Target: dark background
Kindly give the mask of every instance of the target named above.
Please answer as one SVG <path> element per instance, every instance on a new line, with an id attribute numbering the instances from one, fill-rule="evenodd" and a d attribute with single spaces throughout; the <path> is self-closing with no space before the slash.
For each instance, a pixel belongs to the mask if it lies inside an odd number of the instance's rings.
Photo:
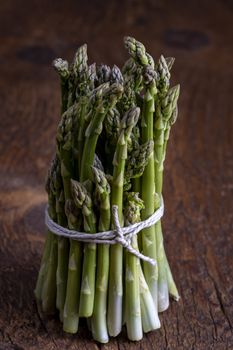
<path id="1" fill-rule="evenodd" d="M 0 1 L 0 219 L 0 349 L 101 349 L 186 349 L 233 349 L 233 302 L 232 195 L 233 185 L 232 132 L 233 70 L 232 66 L 233 48 L 233 1 L 195 1 L 150 0 L 142 1 L 28 1 L 9 1 Z M 166 209 L 164 220 L 164 228 L 166 249 L 181 296 L 180 303 L 171 302 L 170 308 L 160 316 L 162 328 L 149 334 L 139 343 L 129 343 L 124 332 L 121 336 L 104 346 L 94 343 L 84 325 L 76 337 L 63 334 L 59 321 L 42 317 L 38 314 L 33 295 L 44 239 L 43 211 L 46 201 L 44 178 L 55 147 L 55 131 L 59 119 L 60 97 L 58 78 L 51 67 L 51 62 L 56 56 L 71 60 L 78 46 L 87 42 L 90 62 L 122 65 L 127 57 L 122 40 L 124 35 L 132 35 L 145 44 L 149 52 L 158 60 L 160 54 L 176 57 L 173 73 L 172 82 L 181 84 L 181 93 L 179 105 L 179 118 L 172 131 L 165 168 L 165 183 L 164 194 Z"/>

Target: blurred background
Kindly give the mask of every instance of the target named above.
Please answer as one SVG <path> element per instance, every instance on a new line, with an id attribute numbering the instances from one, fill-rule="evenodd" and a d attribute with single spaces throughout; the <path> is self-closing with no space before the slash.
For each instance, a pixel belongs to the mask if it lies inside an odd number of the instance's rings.
<path id="1" fill-rule="evenodd" d="M 212 84 L 217 74 L 226 75 L 232 65 L 230 52 L 232 44 L 232 16 L 233 6 L 231 1 L 189 1 L 131 0 L 119 2 L 115 0 L 105 1 L 96 0 L 88 1 L 23 1 L 11 0 L 0 2 L 0 34 L 1 38 L 0 55 L 2 112 L 7 111 L 9 119 L 2 121 L 4 130 L 14 117 L 15 124 L 1 136 L 5 138 L 4 155 L 7 159 L 6 152 L 26 152 L 20 156 L 22 163 L 26 162 L 28 174 L 34 173 L 36 177 L 44 174 L 47 167 L 47 156 L 51 153 L 52 141 L 44 147 L 38 147 L 38 139 L 45 137 L 48 132 L 53 140 L 56 124 L 55 120 L 59 117 L 59 81 L 51 66 L 52 60 L 56 57 L 62 57 L 71 61 L 78 46 L 84 43 L 88 45 L 89 62 L 105 63 L 109 65 L 115 64 L 122 66 L 127 57 L 122 38 L 126 35 L 130 35 L 142 41 L 156 60 L 161 53 L 165 56 L 174 56 L 176 61 L 173 71 L 173 84 L 178 82 L 182 84 L 181 103 L 191 103 L 194 94 L 203 88 L 199 79 L 207 81 Z M 211 100 L 216 98 L 217 91 L 208 91 L 208 83 L 205 90 L 200 93 L 208 95 Z M 28 162 L 28 158 L 36 147 L 38 155 Z M 30 124 L 30 133 L 24 131 L 26 122 Z M 181 109 L 180 118 L 189 118 L 183 114 Z M 190 106 L 189 113 L 193 113 L 193 107 Z M 219 80 L 218 88 L 222 88 Z M 20 130 L 18 136 L 16 130 Z"/>
<path id="2" fill-rule="evenodd" d="M 162 327 L 160 331 L 151 333 L 139 344 L 129 344 L 125 338 L 119 338 L 124 349 L 222 349 L 233 348 L 232 327 L 233 312 L 232 259 L 232 229 L 233 111 L 232 107 L 233 55 L 233 2 L 229 0 L 175 0 L 107 0 L 63 0 L 7 0 L 0 2 L 0 235 L 0 349 L 53 349 L 57 347 L 75 349 L 99 349 L 85 330 L 78 338 L 78 343 L 62 333 L 58 321 L 42 320 L 36 310 L 33 293 L 44 241 L 44 208 L 47 200 L 44 187 L 46 173 L 55 148 L 55 134 L 60 115 L 60 91 L 59 80 L 51 65 L 53 58 L 60 57 L 72 61 L 76 49 L 85 42 L 88 46 L 89 63 L 95 62 L 122 67 L 127 57 L 122 38 L 129 34 L 144 43 L 148 51 L 157 60 L 161 54 L 177 58 L 172 70 L 172 85 L 180 83 L 179 115 L 169 141 L 165 170 L 164 194 L 166 211 L 163 221 L 164 225 L 166 250 L 182 298 L 179 304 L 172 303 L 168 311 L 161 316 Z M 105 349 L 118 349 L 117 342 L 112 341 Z"/>
<path id="3" fill-rule="evenodd" d="M 105 63 L 109 65 L 117 64 L 121 67 L 128 56 L 123 45 L 123 36 L 130 35 L 143 42 L 156 61 L 161 54 L 176 57 L 172 80 L 173 84 L 181 83 L 180 119 L 177 123 L 177 129 L 190 118 L 190 113 L 194 113 L 203 106 L 197 100 L 195 111 L 193 105 L 197 95 L 201 95 L 202 102 L 205 102 L 204 94 L 217 109 L 217 97 L 223 88 L 221 82 L 232 68 L 232 21 L 233 6 L 231 1 L 203 1 L 135 0 L 122 1 L 110 0 L 74 1 L 70 0 L 62 1 L 9 0 L 0 2 L 0 33 L 1 37 L 0 54 L 1 84 L 0 89 L 2 99 L 1 110 L 8 115 L 7 120 L 2 120 L 1 136 L 4 140 L 4 157 L 9 158 L 14 163 L 18 162 L 17 154 L 24 151 L 26 153 L 20 156 L 21 165 L 26 164 L 29 177 L 33 172 L 36 184 L 42 180 L 48 164 L 48 158 L 52 153 L 54 133 L 59 116 L 59 80 L 50 64 L 55 57 L 61 57 L 71 61 L 78 46 L 87 42 L 88 48 L 89 62 Z M 189 104 L 188 114 L 182 113 L 183 103 Z M 45 132 L 51 137 L 44 138 L 44 147 L 38 147 Z M 216 82 L 218 89 L 210 89 Z M 6 133 L 6 123 L 11 125 Z M 15 171 L 14 166 L 6 171 Z M 26 172 L 23 167 L 17 171 Z M 31 132 L 26 132 L 29 125 Z M 17 125 L 12 125 L 14 119 Z M 36 148 L 36 158 L 33 153 Z M 215 114 L 212 118 L 220 117 Z"/>

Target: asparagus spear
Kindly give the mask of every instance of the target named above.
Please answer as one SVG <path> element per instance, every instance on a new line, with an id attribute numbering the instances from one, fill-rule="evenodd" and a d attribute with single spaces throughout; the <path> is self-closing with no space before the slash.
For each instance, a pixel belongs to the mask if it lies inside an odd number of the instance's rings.
<path id="1" fill-rule="evenodd" d="M 56 280 L 57 258 L 57 238 L 55 235 L 48 231 L 49 246 L 50 246 L 49 254 L 46 266 L 46 272 L 43 278 L 43 283 L 41 291 L 42 310 L 47 313 L 54 313 L 56 308 Z M 49 202 L 49 213 L 52 219 L 55 220 L 57 219 L 56 210 L 55 186 L 54 181 L 55 176 L 54 173 L 56 170 L 56 157 L 52 163 L 49 177 L 47 185 L 48 196 Z"/>
<path id="2" fill-rule="evenodd" d="M 111 72 L 111 68 L 108 65 L 102 64 L 98 66 L 97 65 L 96 72 L 96 85 L 99 86 L 110 81 Z"/>
<path id="3" fill-rule="evenodd" d="M 109 339 L 108 334 L 106 318 L 107 308 L 107 293 L 108 285 L 109 263 L 109 245 L 105 244 L 99 244 L 97 249 L 97 266 L 96 285 L 94 305 L 93 314 L 91 320 L 91 326 L 93 337 L 96 340 L 102 343 L 107 343 Z M 100 232 L 109 231 L 111 222 L 110 201 L 110 187 L 105 175 L 102 171 L 97 168 L 92 167 L 94 177 L 96 197 L 99 208 L 99 220 L 98 229 Z"/>
<path id="4" fill-rule="evenodd" d="M 37 301 L 40 302 L 42 297 L 42 292 L 44 280 L 47 272 L 49 256 L 50 256 L 51 247 L 52 239 L 52 233 L 48 230 L 44 249 L 39 272 L 36 285 L 35 291 L 34 291 Z M 45 188 L 48 195 L 48 200 L 49 204 L 48 208 L 50 217 L 54 220 L 56 220 L 56 209 L 55 198 L 52 191 L 51 190 L 51 172 L 52 174 L 54 167 L 55 169 L 55 162 L 54 159 L 48 172 L 46 182 Z"/>
<path id="5" fill-rule="evenodd" d="M 161 95 L 156 104 L 156 112 L 155 133 L 154 137 L 155 143 L 155 164 L 156 186 L 156 190 L 158 197 L 156 208 L 158 208 L 160 204 L 160 198 L 162 193 L 163 171 L 163 165 L 165 157 L 165 152 L 171 126 L 174 123 L 177 116 L 176 111 L 177 100 L 179 95 L 179 85 L 177 85 Z M 177 290 L 173 279 L 171 273 L 165 253 L 163 243 L 163 239 L 161 221 L 159 221 L 155 226 L 157 241 L 157 250 L 159 270 L 158 283 L 159 296 L 158 305 L 160 313 L 169 307 L 169 288 L 171 295 L 172 293 L 177 300 L 179 298 Z M 165 91 L 164 86 L 169 84 L 165 83 L 162 90 Z"/>
<path id="6" fill-rule="evenodd" d="M 130 58 L 125 64 L 122 70 L 123 70 L 124 86 L 124 91 L 120 105 L 122 110 L 125 111 L 132 107 L 137 105 L 137 97 L 140 92 L 142 89 L 142 82 L 141 67 L 136 64 L 133 59 L 134 58 Z"/>
<path id="7" fill-rule="evenodd" d="M 152 57 L 147 53 L 143 44 L 132 37 L 128 36 L 124 38 L 124 43 L 127 50 L 130 55 L 139 66 L 142 66 L 150 64 L 152 66 L 153 62 L 152 64 L 153 60 Z"/>
<path id="8" fill-rule="evenodd" d="M 65 203 L 69 200 L 72 199 L 70 182 L 73 172 L 72 151 L 73 137 L 72 133 L 73 123 L 73 117 L 76 111 L 77 105 L 73 105 L 64 114 L 63 112 L 62 118 L 58 126 L 57 135 L 57 151 L 61 164 L 61 173 L 64 191 Z M 64 237 L 59 237 L 58 242 L 58 258 L 57 281 L 57 307 L 60 312 L 60 317 L 62 321 L 63 315 L 64 306 L 66 295 L 67 278 L 68 270 L 69 248 L 69 240 Z M 68 227 L 72 230 L 72 223 L 68 221 Z"/>
<path id="9" fill-rule="evenodd" d="M 53 66 L 60 76 L 61 84 L 62 118 L 59 125 L 57 133 L 57 153 L 61 166 L 57 169 L 55 181 L 56 187 L 56 206 L 58 223 L 63 226 L 67 226 L 67 221 L 65 217 L 64 208 L 65 201 L 70 197 L 69 179 L 71 170 L 71 156 L 72 152 L 71 145 L 71 121 L 70 110 L 66 113 L 69 103 L 69 89 L 74 77 L 74 72 L 73 67 L 69 70 L 68 62 L 59 58 L 53 62 Z M 69 250 L 69 244 L 68 240 L 62 237 L 58 237 L 58 256 L 57 279 L 57 307 L 60 312 L 60 319 L 63 320 L 63 308 L 65 299 L 67 272 L 67 266 Z M 66 117 L 68 113 L 70 117 Z M 62 175 L 62 181 L 60 180 Z"/>
<path id="10" fill-rule="evenodd" d="M 94 104 L 93 106 L 94 110 L 94 114 L 86 130 L 85 135 L 85 139 L 81 167 L 81 173 L 80 177 L 81 181 L 92 178 L 91 167 L 93 164 L 95 151 L 98 138 L 102 130 L 102 124 L 105 117 L 108 111 L 114 107 L 118 99 L 121 97 L 123 89 L 121 85 L 117 83 L 115 83 L 109 86 L 105 84 L 96 89 L 93 93 L 91 99 L 94 99 Z"/>
<path id="11" fill-rule="evenodd" d="M 78 331 L 79 317 L 79 305 L 80 289 L 81 275 L 82 247 L 81 243 L 75 240 L 71 239 L 70 242 L 70 247 L 68 269 L 68 273 L 66 295 L 64 309 L 63 330 L 70 333 L 75 333 Z M 76 230 L 80 230 L 79 210 L 77 210 L 73 200 L 69 199 L 66 202 L 66 213 L 70 227 Z M 72 194 L 75 196 L 75 193 Z"/>
<path id="12" fill-rule="evenodd" d="M 165 157 L 165 152 L 166 146 L 169 136 L 170 129 L 172 124 L 170 119 L 173 115 L 174 118 L 173 112 L 176 108 L 180 87 L 177 85 L 169 90 L 164 97 L 159 99 L 156 104 L 156 118 L 154 126 L 155 132 L 155 137 L 154 135 L 155 143 L 155 162 L 156 184 L 156 190 L 159 195 L 161 195 L 162 189 L 163 165 Z"/>
<path id="13" fill-rule="evenodd" d="M 156 107 L 154 129 L 154 136 L 155 168 L 155 185 L 156 191 L 155 210 L 160 206 L 160 199 L 162 187 L 163 165 L 162 161 L 163 157 L 164 131 L 165 125 L 160 106 L 161 105 L 160 100 L 166 93 L 168 89 L 169 85 L 170 74 L 165 60 L 163 56 L 161 56 L 159 61 L 157 70 L 158 76 L 157 84 L 159 91 L 159 97 L 156 102 Z M 165 250 L 164 252 L 162 229 L 161 224 L 161 220 L 155 224 L 155 229 L 157 244 L 158 277 L 158 310 L 161 312 L 167 309 L 169 305 L 169 298 L 167 278 L 166 267 L 164 262 Z"/>
<path id="14" fill-rule="evenodd" d="M 109 173 L 112 173 L 112 159 L 115 149 L 117 141 L 119 136 L 120 124 L 120 113 L 116 107 L 112 108 L 114 109 L 109 110 L 104 121 L 104 125 L 105 133 L 106 137 L 104 141 L 105 145 L 106 159 L 104 159 L 105 163 L 105 167 Z"/>
<path id="15" fill-rule="evenodd" d="M 95 291 L 95 281 L 96 259 L 96 243 L 89 243 L 84 245 L 84 256 L 82 274 L 82 278 L 80 295 L 79 312 L 80 317 L 90 317 L 93 312 L 94 299 Z M 71 180 L 72 192 L 74 201 L 77 207 L 81 209 L 83 217 L 84 223 L 84 228 L 85 232 L 90 233 L 96 233 L 96 218 L 94 213 L 93 208 L 92 200 L 90 194 L 87 190 L 88 185 L 86 182 L 86 186 L 74 180 Z"/>
<path id="16" fill-rule="evenodd" d="M 53 220 L 57 220 L 59 224 L 65 224 L 64 211 L 62 208 L 62 188 L 59 175 L 59 160 L 55 156 L 50 174 L 48 183 L 47 188 L 49 195 L 49 200 L 50 204 L 49 208 L 49 213 Z M 61 110 L 62 114 L 67 108 L 68 98 L 68 82 L 70 75 L 70 73 L 67 61 L 58 58 L 53 61 L 53 65 L 55 69 L 58 73 L 60 77 L 61 85 Z M 44 260 L 46 261 L 50 254 L 50 261 L 54 257 L 57 261 L 57 255 L 55 251 L 58 242 L 56 237 L 50 233 L 48 233 L 48 238 L 46 242 L 43 258 L 43 263 L 44 269 L 48 268 L 45 263 Z M 47 291 L 44 286 L 44 295 L 49 292 L 49 285 L 54 277 L 54 267 L 56 263 L 54 262 L 48 271 L 47 276 Z M 40 281 L 41 280 L 40 273 L 39 275 L 38 286 L 36 287 L 37 293 L 36 291 L 37 297 L 41 296 L 41 289 L 42 287 Z M 53 199 L 48 187 L 53 184 Z M 44 308 L 48 307 L 44 301 Z M 50 280 L 48 276 L 50 272 Z M 44 274 L 42 272 L 42 277 Z M 51 289 L 54 291 L 54 288 Z M 54 208 L 53 210 L 50 208 Z"/>
<path id="17" fill-rule="evenodd" d="M 130 323 L 129 324 L 129 330 L 128 335 L 129 339 L 135 340 L 139 340 L 140 331 L 135 333 L 136 325 L 138 324 L 140 330 L 142 324 L 143 331 L 148 332 L 158 328 L 160 328 L 160 322 L 158 316 L 158 314 L 154 312 L 154 303 L 143 273 L 140 263 L 136 257 L 131 254 L 127 252 L 128 260 L 129 264 L 135 264 L 136 260 L 138 264 L 138 270 L 136 270 L 136 275 L 134 279 L 130 279 L 126 285 L 126 308 L 127 314 L 131 315 L 130 319 L 128 315 L 126 318 L 126 324 Z M 140 221 L 140 212 L 144 206 L 143 201 L 138 197 L 138 193 L 132 192 L 126 194 L 126 199 L 124 215 L 126 225 L 130 225 Z M 136 292 L 138 289 L 138 284 L 139 282 L 140 298 L 140 304 L 141 322 L 141 326 L 138 318 L 134 316 L 138 314 L 138 294 L 136 293 L 137 298 L 133 299 L 133 291 Z M 133 247 L 138 250 L 137 238 L 135 235 L 133 238 Z M 134 283 L 136 288 L 131 291 Z M 135 334 L 134 337 L 138 339 L 133 339 L 132 334 Z M 137 265 L 133 265 L 135 271 Z M 131 312 L 135 309 L 137 309 L 137 312 Z M 127 285 L 128 283 L 128 294 L 127 291 Z M 126 265 L 127 263 L 127 257 L 126 259 Z"/>
<path id="18" fill-rule="evenodd" d="M 180 297 L 175 283 L 173 278 L 169 264 L 165 253 L 165 262 L 167 274 L 167 279 L 168 283 L 169 293 L 176 301 L 178 301 Z M 178 113 L 178 109 L 177 106 L 176 106 L 173 111 L 171 117 L 170 117 L 167 129 L 165 131 L 164 138 L 163 155 L 164 153 L 163 159 L 165 160 L 166 151 L 167 143 L 169 138 L 170 130 L 171 127 L 175 122 L 177 118 Z"/>
<path id="19" fill-rule="evenodd" d="M 65 296 L 65 292 L 64 281 L 63 276 L 66 276 L 67 270 L 68 258 L 68 251 L 69 247 L 67 246 L 68 240 L 61 237 L 57 237 L 58 255 L 58 261 L 56 277 L 57 288 L 56 305 L 59 310 Z M 60 226 L 67 227 L 67 220 L 66 215 L 64 209 L 65 205 L 65 201 L 62 181 L 61 172 L 61 167 L 59 159 L 57 157 L 57 164 L 54 173 L 55 194 L 56 198 L 56 205 L 57 221 Z M 61 322 L 63 319 L 63 315 L 61 310 L 60 316 Z M 67 253 L 63 254 L 64 250 Z"/>
<path id="20" fill-rule="evenodd" d="M 174 60 L 170 59 L 166 60 L 163 55 L 161 55 L 155 69 L 157 73 L 157 80 L 158 96 L 160 97 L 164 97 L 167 92 L 169 88 L 170 83 L 170 79 L 171 75 L 170 74 L 170 70 L 173 64 Z"/>
<path id="21" fill-rule="evenodd" d="M 61 226 L 66 226 L 67 222 L 67 221 L 64 209 L 65 203 L 64 193 L 62 181 L 61 172 L 61 165 L 59 160 L 56 155 L 57 160 L 56 169 L 55 167 L 54 176 L 55 191 L 56 199 L 56 206 L 57 220 L 58 224 L 63 225 Z"/>
<path id="22" fill-rule="evenodd" d="M 34 291 L 36 299 L 38 303 L 41 302 L 41 297 L 44 279 L 47 272 L 47 269 L 48 263 L 51 247 L 51 236 L 52 234 L 48 229 L 47 234 L 45 244 L 42 257 L 39 271 L 37 279 L 36 286 Z M 50 216 L 52 216 L 51 210 L 50 212 Z"/>
<path id="23" fill-rule="evenodd" d="M 77 98 L 80 96 L 85 95 L 85 94 L 87 90 L 87 79 L 88 67 L 87 63 L 88 59 L 87 52 L 87 45 L 85 44 L 81 46 L 80 46 L 76 52 L 75 55 L 73 65 L 73 73 L 75 81 L 75 98 Z"/>
<path id="24" fill-rule="evenodd" d="M 155 83 L 154 79 L 153 70 L 152 71 L 149 65 L 145 67 L 147 81 L 145 79 L 145 92 L 143 104 L 143 111 L 141 124 L 142 132 L 142 141 L 144 142 L 153 141 L 153 124 L 154 102 L 156 91 Z M 142 189 L 141 187 L 142 199 L 145 204 L 145 209 L 142 210 L 142 220 L 144 220 L 150 216 L 154 213 L 154 202 L 155 186 L 154 163 L 154 153 L 152 152 L 147 165 L 142 176 Z M 154 226 L 150 226 L 152 227 L 147 228 L 142 231 L 142 242 L 144 254 L 153 258 L 156 260 L 157 256 L 156 247 L 155 230 Z M 150 265 L 145 261 L 143 265 L 146 280 L 153 298 L 155 307 L 155 310 L 157 310 L 157 288 L 158 268 Z M 151 80 L 147 77 L 151 75 Z"/>
<path id="25" fill-rule="evenodd" d="M 94 84 L 96 77 L 96 66 L 97 65 L 93 64 L 87 68 L 86 78 L 85 93 L 83 91 L 83 93 L 79 99 L 79 103 L 80 109 L 79 115 L 78 130 L 77 135 L 75 138 L 74 148 L 76 146 L 77 150 L 78 160 L 78 171 L 76 168 L 76 173 L 79 174 L 81 173 L 81 167 L 82 153 L 84 144 L 85 136 L 85 129 L 87 122 L 87 117 L 86 119 L 88 103 L 89 96 L 92 90 L 94 90 Z"/>
<path id="26" fill-rule="evenodd" d="M 66 111 L 68 103 L 68 90 L 70 73 L 68 63 L 67 61 L 60 58 L 58 58 L 53 61 L 53 66 L 54 68 L 58 73 L 60 77 L 61 87 L 61 114 L 62 114 Z"/>
<path id="27" fill-rule="evenodd" d="M 113 172 L 112 187 L 111 204 L 118 206 L 119 223 L 123 225 L 122 207 L 123 203 L 123 189 L 124 177 L 125 163 L 127 156 L 127 148 L 128 140 L 132 131 L 138 120 L 140 112 L 140 108 L 131 108 L 124 116 L 121 122 L 119 139 L 117 143 L 113 161 L 114 168 Z M 122 298 L 123 294 L 122 277 L 122 268 L 123 250 L 121 245 L 116 244 L 110 247 L 110 270 L 109 283 L 108 306 L 108 313 L 107 318 L 109 333 L 112 336 L 116 336 L 120 333 L 122 325 Z"/>
<path id="28" fill-rule="evenodd" d="M 120 68 L 115 65 L 114 65 L 111 71 L 110 77 L 109 79 L 111 84 L 116 83 L 120 83 L 118 84 L 123 85 L 124 81 L 124 79 L 122 74 Z"/>
<path id="29" fill-rule="evenodd" d="M 136 179 L 142 176 L 143 173 L 145 168 L 148 163 L 149 159 L 150 156 L 153 151 L 154 143 L 152 140 L 148 140 L 145 144 L 139 145 L 132 151 L 127 160 L 126 164 L 124 182 L 124 190 L 129 190 L 131 186 L 130 182 L 132 179 Z"/>
<path id="30" fill-rule="evenodd" d="M 117 105 L 108 111 L 104 120 L 104 129 L 105 133 L 103 133 L 102 142 L 102 143 L 105 148 L 105 149 L 107 156 L 105 160 L 105 167 L 109 173 L 112 173 L 112 159 L 119 134 L 120 120 L 120 112 L 117 106 L 119 105 L 120 101 L 118 101 Z M 121 72 L 119 68 L 115 65 L 114 65 L 111 71 L 111 73 L 109 79 L 110 84 L 119 84 L 123 87 L 124 80 Z"/>
<path id="31" fill-rule="evenodd" d="M 126 255 L 125 290 L 125 297 L 126 319 L 127 335 L 130 340 L 138 340 L 142 339 L 143 335 L 142 328 L 141 311 L 140 304 L 140 285 L 139 280 L 140 268 L 140 262 L 138 258 L 130 253 L 126 251 Z M 124 213 L 125 225 L 128 226 L 135 223 L 140 221 L 140 210 L 144 207 L 143 203 L 139 198 L 137 193 L 130 192 L 125 194 Z M 137 236 L 132 236 L 132 244 L 133 248 L 138 249 L 137 240 Z"/>
<path id="32" fill-rule="evenodd" d="M 147 54 L 144 45 L 130 37 L 125 37 L 125 45 L 130 55 L 138 65 L 142 67 L 143 81 L 145 90 L 143 100 L 143 110 L 141 123 L 142 137 L 142 142 L 153 141 L 153 124 L 154 102 L 157 91 L 155 83 L 156 74 L 153 68 L 154 64 L 151 56 Z M 142 176 L 142 198 L 145 204 L 145 207 L 142 212 L 142 219 L 144 220 L 153 214 L 154 210 L 155 179 L 154 172 L 154 154 L 152 153 Z M 144 254 L 153 258 L 156 260 L 157 255 L 156 248 L 155 230 L 153 225 L 152 227 L 147 228 L 142 231 L 142 241 Z M 157 311 L 157 286 L 158 270 L 146 262 L 143 264 L 145 276 L 147 282 L 154 301 L 155 308 Z"/>
<path id="33" fill-rule="evenodd" d="M 74 129 L 73 131 L 74 135 L 73 150 L 75 162 L 74 167 L 74 174 L 77 179 L 80 174 L 81 160 L 82 149 L 83 147 L 83 131 L 85 120 L 85 116 L 89 90 L 90 77 L 89 75 L 90 71 L 87 62 L 88 58 L 87 53 L 87 44 L 83 44 L 76 52 L 73 64 L 73 72 L 75 84 L 75 97 L 78 102 L 77 115 L 76 113 L 77 119 L 74 124 Z"/>
<path id="34" fill-rule="evenodd" d="M 140 286 L 140 301 L 141 311 L 142 323 L 143 331 L 146 333 L 156 329 L 160 328 L 160 321 L 157 312 L 154 312 L 154 301 L 151 294 L 148 286 L 145 279 L 141 265 L 140 266 L 140 274 L 139 278 Z"/>
<path id="35" fill-rule="evenodd" d="M 120 114 L 117 108 L 111 108 L 113 109 L 109 110 L 104 121 L 104 125 L 106 133 L 107 138 L 107 142 L 112 146 L 114 147 L 116 144 L 118 139 L 120 126 Z M 108 146 L 107 149 L 108 151 Z"/>
<path id="36" fill-rule="evenodd" d="M 78 49 L 76 53 L 75 54 L 74 59 L 71 65 L 70 66 L 70 75 L 68 83 L 68 99 L 67 108 L 71 107 L 76 101 L 80 93 L 81 90 L 82 92 L 83 85 L 85 86 L 86 77 L 87 65 L 87 55 L 86 53 L 87 49 L 87 45 L 85 44 L 78 48 Z"/>

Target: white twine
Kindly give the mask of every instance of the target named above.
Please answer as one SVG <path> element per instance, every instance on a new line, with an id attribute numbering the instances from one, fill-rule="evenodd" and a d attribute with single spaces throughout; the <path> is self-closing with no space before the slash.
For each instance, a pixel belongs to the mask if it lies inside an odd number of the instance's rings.
<path id="1" fill-rule="evenodd" d="M 135 235 L 145 228 L 152 226 L 160 220 L 164 213 L 164 203 L 161 197 L 161 205 L 150 217 L 145 220 L 126 227 L 120 227 L 119 219 L 118 214 L 118 206 L 114 205 L 112 207 L 113 222 L 115 229 L 113 230 L 103 232 L 93 233 L 80 232 L 63 227 L 58 224 L 51 219 L 48 212 L 48 207 L 46 207 L 45 212 L 45 223 L 48 229 L 54 234 L 87 243 L 110 244 L 120 244 L 131 253 L 140 259 L 146 261 L 152 265 L 156 265 L 156 261 L 149 257 L 144 255 L 137 250 L 132 247 L 131 242 L 132 236 Z"/>

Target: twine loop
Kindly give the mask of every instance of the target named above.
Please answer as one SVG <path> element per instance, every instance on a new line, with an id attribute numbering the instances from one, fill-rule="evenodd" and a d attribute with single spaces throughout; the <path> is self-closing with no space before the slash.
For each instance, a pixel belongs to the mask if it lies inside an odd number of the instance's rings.
<path id="1" fill-rule="evenodd" d="M 118 207 L 115 205 L 112 206 L 112 212 L 113 222 L 115 229 L 110 231 L 91 233 L 82 232 L 71 230 L 60 225 L 53 221 L 49 215 L 47 206 L 45 210 L 45 223 L 47 227 L 52 233 L 57 235 L 87 243 L 108 244 L 119 244 L 131 253 L 140 259 L 146 261 L 152 265 L 156 265 L 156 261 L 150 257 L 144 255 L 137 250 L 132 247 L 131 243 L 132 237 L 138 233 L 145 228 L 149 227 L 153 225 L 159 221 L 162 217 L 164 213 L 164 205 L 163 198 L 161 198 L 161 205 L 150 217 L 145 220 L 135 224 L 125 227 L 121 227 L 120 225 L 118 213 Z"/>

